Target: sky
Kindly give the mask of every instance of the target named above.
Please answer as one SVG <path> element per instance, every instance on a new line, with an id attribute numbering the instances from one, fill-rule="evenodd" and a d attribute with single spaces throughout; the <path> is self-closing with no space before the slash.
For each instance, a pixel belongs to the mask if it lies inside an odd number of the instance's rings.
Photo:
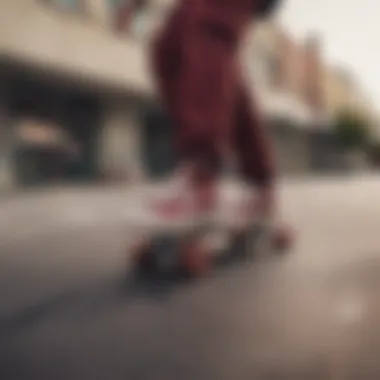
<path id="1" fill-rule="evenodd" d="M 283 0 L 283 5 L 278 15 L 280 22 L 297 38 L 304 38 L 307 34 L 316 32 L 322 37 L 323 45 L 323 54 L 327 62 L 337 65 L 342 65 L 350 70 L 373 102 L 376 109 L 380 112 L 380 52 L 375 50 L 380 46 L 380 0 Z"/>

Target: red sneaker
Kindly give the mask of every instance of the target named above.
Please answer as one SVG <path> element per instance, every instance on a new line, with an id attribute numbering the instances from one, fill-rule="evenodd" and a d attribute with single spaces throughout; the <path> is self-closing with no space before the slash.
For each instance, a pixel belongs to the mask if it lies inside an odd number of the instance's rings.
<path id="1" fill-rule="evenodd" d="M 283 251 L 283 250 L 287 250 L 293 245 L 294 239 L 293 231 L 288 227 L 284 226 L 281 226 L 276 228 L 274 232 L 274 237 L 273 244 L 275 248 L 275 249 Z"/>
<path id="2" fill-rule="evenodd" d="M 159 196 L 151 201 L 150 205 L 155 214 L 165 219 L 183 219 L 192 218 L 211 213 L 217 207 L 217 197 L 216 184 L 213 180 L 207 183 L 193 183 L 188 177 L 184 176 L 172 181 L 171 180 L 172 186 L 169 186 L 162 196 Z"/>

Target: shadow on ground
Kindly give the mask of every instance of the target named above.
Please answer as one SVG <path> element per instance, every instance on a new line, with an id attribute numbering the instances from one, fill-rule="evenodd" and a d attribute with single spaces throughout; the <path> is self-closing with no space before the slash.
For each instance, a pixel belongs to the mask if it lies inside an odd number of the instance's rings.
<path id="1" fill-rule="evenodd" d="M 159 273 L 143 274 L 134 273 L 132 270 L 128 273 L 115 274 L 114 278 L 107 278 L 91 286 L 71 290 L 51 297 L 12 313 L 0 317 L 0 342 L 6 338 L 10 339 L 32 328 L 52 317 L 80 310 L 79 316 L 77 312 L 75 317 L 84 318 L 90 318 L 120 307 L 131 305 L 138 300 L 148 300 L 156 302 L 164 301 L 174 293 L 179 293 L 187 288 L 206 281 L 212 281 L 217 277 L 221 276 L 231 270 L 238 270 L 250 261 L 259 266 L 266 263 L 279 259 L 279 257 L 252 257 L 248 258 L 241 255 L 232 255 L 219 260 L 213 273 L 203 279 L 194 279 L 183 276 L 165 276 Z"/>

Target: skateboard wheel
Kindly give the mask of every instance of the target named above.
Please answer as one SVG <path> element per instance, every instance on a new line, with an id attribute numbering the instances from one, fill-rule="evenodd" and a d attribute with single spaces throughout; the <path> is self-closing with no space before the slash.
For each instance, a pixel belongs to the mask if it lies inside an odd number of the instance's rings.
<path id="1" fill-rule="evenodd" d="M 140 272 L 147 272 L 152 270 L 154 266 L 154 262 L 152 253 L 150 248 L 148 244 L 144 243 L 145 244 L 142 243 L 134 248 L 132 252 L 132 259 L 134 267 Z"/>
<path id="2" fill-rule="evenodd" d="M 210 272 L 212 264 L 212 257 L 207 251 L 201 244 L 195 243 L 190 243 L 192 244 L 187 244 L 182 247 L 181 257 L 181 261 L 180 265 L 185 274 L 194 277 L 200 277 Z"/>
<path id="3" fill-rule="evenodd" d="M 230 255 L 241 257 L 243 257 L 247 256 L 249 252 L 250 244 L 249 245 L 250 239 L 249 232 L 245 231 L 239 231 L 233 235 L 232 242 L 230 250 Z"/>
<path id="4" fill-rule="evenodd" d="M 294 239 L 290 230 L 285 228 L 281 228 L 274 232 L 273 241 L 274 248 L 277 250 L 283 251 L 288 250 L 291 246 Z"/>

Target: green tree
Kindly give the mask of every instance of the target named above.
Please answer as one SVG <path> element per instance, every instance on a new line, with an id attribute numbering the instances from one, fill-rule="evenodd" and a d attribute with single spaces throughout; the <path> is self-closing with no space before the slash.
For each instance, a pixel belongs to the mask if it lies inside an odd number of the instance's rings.
<path id="1" fill-rule="evenodd" d="M 367 121 L 365 118 L 350 110 L 343 110 L 337 114 L 334 123 L 334 132 L 337 140 L 339 144 L 346 148 L 350 149 L 361 148 L 365 148 L 368 143 L 370 135 L 369 134 L 369 126 Z"/>

